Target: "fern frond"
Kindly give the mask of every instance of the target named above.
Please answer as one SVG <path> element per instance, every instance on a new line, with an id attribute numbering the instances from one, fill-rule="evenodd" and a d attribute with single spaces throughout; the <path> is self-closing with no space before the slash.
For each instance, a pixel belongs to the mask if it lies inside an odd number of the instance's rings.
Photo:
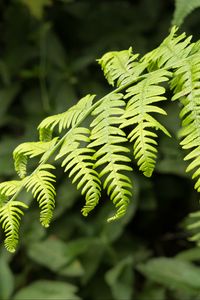
<path id="1" fill-rule="evenodd" d="M 145 55 L 142 61 L 148 63 L 148 68 L 151 69 L 159 69 L 162 67 L 168 68 L 168 69 L 172 68 L 176 68 L 177 64 L 179 65 L 179 63 L 189 55 L 194 45 L 195 44 L 191 43 L 192 36 L 190 36 L 186 38 L 186 34 L 182 33 L 181 35 L 177 35 L 178 28 L 175 25 L 171 30 L 171 31 L 167 38 L 162 42 L 160 46 Z"/>
<path id="2" fill-rule="evenodd" d="M 83 117 L 88 111 L 91 108 L 95 95 L 87 95 L 78 101 L 78 103 L 67 110 L 66 112 L 48 117 L 43 120 L 39 125 L 38 127 L 39 131 L 39 133 L 41 136 L 44 129 L 48 129 L 52 131 L 57 125 L 60 133 L 63 129 L 65 129 L 70 127 L 74 127 Z"/>
<path id="3" fill-rule="evenodd" d="M 117 211 L 114 216 L 107 220 L 110 221 L 120 218 L 125 214 L 129 203 L 129 199 L 132 195 L 131 190 L 131 182 L 127 175 L 123 174 L 124 171 L 130 171 L 133 169 L 125 163 L 130 163 L 130 158 L 124 153 L 130 152 L 128 148 L 119 144 L 127 142 L 127 139 L 124 132 L 118 127 L 122 122 L 120 118 L 124 111 L 125 102 L 122 100 L 123 96 L 122 94 L 112 94 L 103 101 L 92 113 L 95 117 L 91 125 L 92 129 L 90 138 L 92 142 L 89 145 L 90 148 L 100 148 L 95 152 L 94 156 L 97 161 L 95 164 L 95 168 L 102 166 L 103 168 L 100 173 L 100 178 L 105 178 L 103 186 L 107 191 L 108 195 L 113 202 L 117 209 Z"/>
<path id="4" fill-rule="evenodd" d="M 49 164 L 43 164 L 31 175 L 26 178 L 26 181 L 25 186 L 27 190 L 32 192 L 34 198 L 36 198 L 39 203 L 39 206 L 41 210 L 40 215 L 40 220 L 41 224 L 45 227 L 48 227 L 53 215 L 53 211 L 55 207 L 55 194 L 56 194 L 54 185 L 53 186 L 52 181 L 54 184 L 55 181 L 55 175 L 54 175 L 47 170 L 51 169 L 55 169 L 55 167 Z"/>
<path id="5" fill-rule="evenodd" d="M 94 160 L 93 153 L 94 155 L 94 150 L 81 146 L 81 143 L 89 143 L 90 141 L 89 137 L 88 137 L 90 133 L 89 129 L 81 127 L 77 127 L 70 132 L 65 139 L 63 143 L 59 153 L 56 157 L 56 159 L 63 157 L 62 167 L 65 167 L 64 172 L 70 171 L 68 176 L 73 178 L 72 184 L 78 181 L 77 188 L 82 188 L 82 195 L 85 195 L 86 202 L 82 210 L 82 215 L 87 216 L 90 211 L 98 204 L 101 193 L 101 182 L 99 178 L 98 174 L 94 169 Z"/>
<path id="6" fill-rule="evenodd" d="M 15 169 L 18 174 L 20 178 L 24 178 L 26 175 L 27 158 L 29 157 L 31 158 L 44 154 L 44 155 L 41 159 L 42 162 L 48 154 L 48 153 L 56 143 L 58 138 L 54 138 L 54 139 L 47 142 L 41 142 L 43 141 L 35 142 L 22 143 L 14 150 L 13 154 Z"/>
<path id="7" fill-rule="evenodd" d="M 23 180 L 10 180 L 12 181 L 7 181 L 0 183 L 0 196 L 3 196 L 8 197 L 13 195 L 23 186 L 24 182 Z"/>
<path id="8" fill-rule="evenodd" d="M 127 105 L 126 110 L 122 118 L 124 119 L 122 124 L 119 126 L 122 128 L 131 126 L 135 126 L 131 131 L 128 136 L 131 142 L 134 142 L 133 148 L 134 150 L 134 157 L 137 159 L 139 168 L 145 176 L 149 177 L 151 176 L 155 166 L 156 156 L 157 151 L 156 147 L 157 143 L 155 139 L 158 135 L 150 129 L 154 128 L 156 130 L 160 129 L 163 132 L 168 135 L 169 134 L 165 127 L 158 122 L 150 113 L 157 113 L 161 114 L 166 115 L 166 113 L 163 109 L 154 104 L 167 99 L 163 95 L 165 92 L 165 88 L 159 85 L 159 84 L 169 80 L 170 72 L 163 70 L 158 70 L 151 73 L 145 78 L 135 85 L 129 88 L 126 92 L 125 98 L 129 100 Z"/>
<path id="9" fill-rule="evenodd" d="M 52 137 L 52 130 L 47 127 L 48 128 L 41 128 L 39 131 L 39 140 L 43 142 L 47 142 L 51 141 Z"/>
<path id="10" fill-rule="evenodd" d="M 175 89 L 175 94 L 172 99 L 173 100 L 180 99 L 183 107 L 180 113 L 180 116 L 182 120 L 182 129 L 180 133 L 180 137 L 182 138 L 181 144 L 182 148 L 190 151 L 188 155 L 183 160 L 192 160 L 185 172 L 193 171 L 193 178 L 198 179 L 195 185 L 195 189 L 200 193 L 200 55 L 198 54 L 190 57 L 186 60 L 183 63 L 176 71 L 174 74 L 174 77 L 172 81 L 172 87 L 176 86 Z"/>
<path id="11" fill-rule="evenodd" d="M 135 60 L 138 58 L 139 54 L 133 54 L 132 52 L 132 48 L 131 46 L 128 50 L 118 51 L 109 52 L 103 55 L 102 58 L 98 59 L 99 64 L 100 64 L 106 78 L 109 84 L 113 86 L 115 85 L 115 81 L 118 87 L 125 84 L 131 80 L 133 80 L 139 76 L 144 70 L 146 68 L 146 64 L 145 63 L 141 63 Z"/>
<path id="12" fill-rule="evenodd" d="M 189 0 L 191 1 L 185 0 L 175 0 L 175 7 L 173 19 L 173 24 L 179 26 L 183 23 L 184 19 L 194 10 L 199 7 L 200 7 L 200 0 Z"/>
<path id="13" fill-rule="evenodd" d="M 2 223 L 2 227 L 4 231 L 6 236 L 5 241 L 5 246 L 9 252 L 15 252 L 19 237 L 19 229 L 21 217 L 23 215 L 23 211 L 18 207 L 28 208 L 29 207 L 22 202 L 18 201 L 9 201 L 0 208 L 0 222 Z"/>

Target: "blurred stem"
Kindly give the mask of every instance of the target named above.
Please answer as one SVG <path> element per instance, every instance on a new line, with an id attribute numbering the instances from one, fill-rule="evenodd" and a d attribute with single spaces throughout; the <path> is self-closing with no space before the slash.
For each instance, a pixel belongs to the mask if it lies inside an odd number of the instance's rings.
<path id="1" fill-rule="evenodd" d="M 50 102 L 47 85 L 46 82 L 46 72 L 47 58 L 47 54 L 46 56 L 47 50 L 46 37 L 50 27 L 48 23 L 45 23 L 40 31 L 39 38 L 39 45 L 40 59 L 39 74 L 40 90 L 43 107 L 45 112 L 49 112 L 50 110 Z"/>

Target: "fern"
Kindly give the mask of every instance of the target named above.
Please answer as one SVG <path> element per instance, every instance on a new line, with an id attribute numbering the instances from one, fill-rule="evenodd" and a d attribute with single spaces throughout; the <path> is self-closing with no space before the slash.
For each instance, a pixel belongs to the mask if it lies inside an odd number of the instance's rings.
<path id="1" fill-rule="evenodd" d="M 154 50 L 140 58 L 138 54 L 132 54 L 132 47 L 127 50 L 110 52 L 104 55 L 98 61 L 108 82 L 116 88 L 99 100 L 94 101 L 95 96 L 88 95 L 79 100 L 77 104 L 63 113 L 48 117 L 38 125 L 40 141 L 20 144 L 13 152 L 16 170 L 22 180 L 13 180 L 0 183 L 0 220 L 6 235 L 5 245 L 9 251 L 14 251 L 18 240 L 19 221 L 23 213 L 21 207 L 28 207 L 23 203 L 16 200 L 23 188 L 31 192 L 38 202 L 41 210 L 40 215 L 40 220 L 43 226 L 48 227 L 52 218 L 55 205 L 55 176 L 51 172 L 54 168 L 54 159 L 58 163 L 61 159 L 61 165 L 68 176 L 85 197 L 85 204 L 82 210 L 83 216 L 87 216 L 100 200 L 102 187 L 107 191 L 107 195 L 113 203 L 116 211 L 107 221 L 112 221 L 120 218 L 126 213 L 130 201 L 134 201 L 133 185 L 129 175 L 136 160 L 140 171 L 147 177 L 151 176 L 155 167 L 157 155 L 158 131 L 170 136 L 169 132 L 161 123 L 166 114 L 165 110 L 161 107 L 162 103 L 168 101 L 166 90 L 170 89 L 173 93 L 172 101 L 179 100 L 181 107 L 180 117 L 182 124 L 180 135 L 183 151 L 187 151 L 185 160 L 190 162 L 186 171 L 193 171 L 192 179 L 196 179 L 195 189 L 200 193 L 200 42 L 191 43 L 191 37 L 187 37 L 185 33 L 177 36 L 177 28 L 173 27 L 168 37 Z M 28 159 L 40 156 L 37 168 L 31 173 L 27 174 L 28 169 L 27 165 Z M 200 212 L 192 214 L 196 221 L 190 226 L 196 228 L 200 226 L 200 222 L 196 218 L 200 216 Z M 193 240 L 200 240 L 200 234 L 193 236 Z M 88 129 L 81 124 L 87 119 Z M 133 155 L 130 154 L 130 148 L 133 148 Z M 57 131 L 58 137 L 53 137 Z"/>
<path id="2" fill-rule="evenodd" d="M 168 37 L 164 39 L 160 46 L 144 56 L 142 60 L 148 64 L 148 68 L 149 70 L 160 69 L 164 67 L 167 69 L 175 68 L 179 66 L 180 60 L 184 59 L 184 58 L 188 57 L 194 46 L 194 45 L 195 44 L 191 43 L 192 36 L 186 37 L 186 33 L 182 33 L 182 34 L 177 36 L 177 34 L 178 28 L 174 26 L 171 31 Z"/>
<path id="3" fill-rule="evenodd" d="M 23 180 L 10 180 L 12 181 L 7 181 L 0 183 L 0 196 L 4 196 L 7 197 L 12 196 L 17 193 L 17 191 L 21 188 L 23 184 Z"/>
<path id="4" fill-rule="evenodd" d="M 21 216 L 23 214 L 22 210 L 18 207 L 28 208 L 29 207 L 22 202 L 18 201 L 10 201 L 0 207 L 0 222 L 2 223 L 2 227 L 5 232 L 6 237 L 5 240 L 5 246 L 9 252 L 15 252 L 16 246 L 18 242 L 19 235 L 18 233 L 20 224 Z"/>
<path id="5" fill-rule="evenodd" d="M 159 70 L 151 73 L 151 76 L 146 77 L 134 86 L 129 88 L 126 92 L 125 98 L 129 99 L 128 103 L 126 107 L 126 111 L 123 116 L 124 120 L 120 127 L 122 128 L 129 126 L 134 126 L 128 136 L 131 142 L 134 142 L 134 146 L 133 146 L 135 159 L 138 159 L 138 164 L 141 170 L 145 176 L 150 177 L 154 169 L 157 150 L 156 147 L 157 143 L 155 139 L 158 135 L 150 129 L 153 128 L 157 130 L 159 129 L 165 133 L 165 134 L 169 135 L 168 131 L 153 117 L 149 113 L 157 113 L 166 115 L 166 112 L 154 104 L 160 101 L 167 100 L 163 95 L 166 89 L 158 84 L 169 80 L 170 73 L 164 70 Z"/>
<path id="6" fill-rule="evenodd" d="M 52 182 L 55 182 L 55 175 L 46 170 L 53 169 L 55 169 L 55 167 L 49 164 L 44 164 L 38 167 L 38 168 L 33 174 L 26 178 L 26 181 L 25 186 L 28 192 L 30 189 L 32 193 L 34 198 L 36 198 L 39 203 L 39 206 L 41 210 L 40 215 L 40 219 L 41 223 L 44 227 L 48 227 L 53 215 L 53 211 L 55 207 L 55 193 L 56 195 L 54 184 L 53 186 Z"/>
<path id="7" fill-rule="evenodd" d="M 108 83 L 114 86 L 116 81 L 118 87 L 127 83 L 130 79 L 130 77 L 132 81 L 135 77 L 135 79 L 143 72 L 146 67 L 146 63 L 141 63 L 137 61 L 139 54 L 133 54 L 132 51 L 132 47 L 130 47 L 129 50 L 118 51 L 110 52 L 107 53 L 100 59 L 98 61 L 101 66 L 105 76 L 108 81 Z"/>
<path id="8" fill-rule="evenodd" d="M 128 142 L 124 132 L 118 127 L 123 121 L 119 118 L 124 112 L 123 108 L 125 104 L 123 100 L 123 94 L 114 94 L 109 97 L 106 97 L 104 101 L 93 111 L 92 115 L 96 116 L 91 125 L 92 129 L 91 134 L 91 138 L 92 142 L 88 145 L 91 148 L 101 147 L 96 152 L 94 156 L 97 161 L 94 167 L 105 165 L 103 169 L 100 173 L 100 177 L 106 176 L 105 178 L 103 187 L 107 189 L 108 194 L 117 208 L 116 214 L 107 220 L 110 221 L 117 219 L 125 214 L 129 201 L 130 196 L 132 195 L 129 189 L 131 189 L 131 182 L 127 175 L 123 175 L 122 171 L 132 171 L 132 168 L 123 163 L 131 162 L 125 153 L 129 152 L 128 148 L 120 145 L 121 143 Z"/>
<path id="9" fill-rule="evenodd" d="M 23 143 L 21 144 L 14 150 L 13 155 L 15 167 L 15 169 L 18 174 L 20 178 L 24 178 L 26 175 L 27 158 L 29 157 L 32 158 L 42 154 L 44 154 L 41 159 L 42 162 L 54 146 L 56 144 L 57 138 L 53 138 L 55 139 L 45 142 L 39 141 L 41 142 L 35 142 Z"/>
<path id="10" fill-rule="evenodd" d="M 39 131 L 39 140 L 43 142 L 47 142 L 51 141 L 52 137 L 52 135 L 53 131 L 47 127 L 48 128 L 43 127 L 45 128 L 41 128 Z"/>
<path id="11" fill-rule="evenodd" d="M 185 156 L 184 160 L 189 160 L 191 161 L 186 170 L 186 172 L 193 172 L 192 178 L 196 180 L 195 189 L 200 193 L 200 97 L 200 55 L 197 53 L 188 58 L 183 60 L 179 68 L 175 71 L 173 80 L 172 80 L 171 84 L 175 91 L 175 94 L 172 99 L 173 100 L 181 99 L 182 109 L 180 113 L 180 116 L 182 120 L 182 129 L 179 135 L 182 140 L 180 144 L 181 144 L 182 148 L 190 152 Z M 194 224 L 189 227 L 192 229 L 200 226 L 199 222 L 194 221 Z M 198 233 L 192 240 L 200 240 L 200 235 Z M 199 215 L 195 213 L 190 216 L 195 218 Z"/>
<path id="12" fill-rule="evenodd" d="M 98 174 L 94 169 L 94 160 L 93 153 L 94 155 L 94 150 L 85 147 L 81 147 L 81 142 L 89 143 L 90 141 L 88 136 L 90 133 L 89 129 L 81 127 L 79 127 L 72 130 L 68 136 L 64 139 L 63 143 L 58 155 L 57 154 L 56 159 L 63 158 L 62 167 L 65 167 L 65 172 L 69 171 L 69 177 L 74 177 L 72 182 L 74 183 L 78 181 L 77 189 L 82 188 L 82 194 L 85 194 L 86 203 L 82 210 L 83 215 L 87 216 L 90 211 L 98 204 L 101 193 L 101 183 Z"/>
<path id="13" fill-rule="evenodd" d="M 45 129 L 47 130 L 49 129 L 51 133 L 55 127 L 58 126 L 59 128 L 59 132 L 60 132 L 64 129 L 75 126 L 82 119 L 84 115 L 92 105 L 95 95 L 88 95 L 80 99 L 78 103 L 65 112 L 63 113 L 48 117 L 41 122 L 38 127 L 40 136 L 42 140 L 43 138 L 43 133 Z M 46 130 L 45 133 L 47 132 Z"/>

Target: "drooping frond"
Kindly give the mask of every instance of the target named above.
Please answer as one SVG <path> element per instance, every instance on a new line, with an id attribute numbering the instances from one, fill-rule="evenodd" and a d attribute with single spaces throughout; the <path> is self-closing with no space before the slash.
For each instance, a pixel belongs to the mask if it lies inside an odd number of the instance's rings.
<path id="1" fill-rule="evenodd" d="M 151 69 L 155 69 L 163 67 L 170 69 L 171 68 L 175 68 L 178 64 L 179 66 L 180 61 L 187 57 L 190 53 L 190 52 L 194 45 L 191 42 L 192 35 L 186 38 L 186 34 L 182 33 L 181 35 L 177 35 L 178 28 L 174 26 L 171 30 L 170 34 L 167 37 L 161 44 L 161 45 L 152 51 L 146 54 L 143 59 L 144 62 L 148 63 L 148 68 Z"/>
<path id="2" fill-rule="evenodd" d="M 85 196 L 86 203 L 82 210 L 82 215 L 87 216 L 90 211 L 97 205 L 100 197 L 101 192 L 101 182 L 99 178 L 98 174 L 94 169 L 94 159 L 93 155 L 95 151 L 83 146 L 83 143 L 89 143 L 90 141 L 89 136 L 90 132 L 88 128 L 78 127 L 71 130 L 72 131 L 68 134 L 63 143 L 59 153 L 55 158 L 58 159 L 64 157 L 62 164 L 63 167 L 65 167 L 65 172 L 70 170 L 69 177 L 73 177 L 72 184 L 78 181 L 77 188 L 81 188 L 82 192 Z"/>
<path id="3" fill-rule="evenodd" d="M 157 151 L 156 147 L 157 143 L 155 139 L 158 135 L 154 131 L 159 129 L 165 133 L 165 134 L 169 135 L 168 131 L 150 114 L 153 113 L 157 113 L 165 115 L 167 113 L 161 108 L 156 103 L 167 99 L 163 95 L 165 92 L 165 88 L 159 85 L 168 80 L 170 75 L 168 71 L 163 70 L 159 70 L 151 73 L 145 78 L 135 85 L 127 89 L 125 97 L 127 99 L 129 99 L 125 112 L 122 118 L 124 119 L 122 124 L 119 126 L 122 128 L 131 126 L 133 128 L 129 134 L 128 137 L 131 142 L 134 142 L 133 147 L 134 151 L 134 155 L 137 160 L 138 165 L 140 170 L 144 173 L 145 176 L 149 177 L 151 176 L 155 166 L 156 155 Z"/>
<path id="4" fill-rule="evenodd" d="M 5 241 L 5 247 L 11 252 L 15 252 L 16 247 L 18 242 L 19 234 L 19 229 L 21 217 L 22 214 L 23 216 L 23 212 L 20 208 L 20 207 L 27 208 L 29 207 L 22 202 L 18 201 L 10 201 L 0 207 L 0 220 L 1 224 L 6 236 Z"/>
<path id="5" fill-rule="evenodd" d="M 18 174 L 20 178 L 24 178 L 26 175 L 27 158 L 29 157 L 32 158 L 43 154 L 45 155 L 41 158 L 41 162 L 47 156 L 49 151 L 51 151 L 52 147 L 56 144 L 57 138 L 54 138 L 54 139 L 47 142 L 43 142 L 41 141 L 37 142 L 33 142 L 23 143 L 21 144 L 14 150 L 13 155 L 15 167 L 15 169 Z"/>
<path id="6" fill-rule="evenodd" d="M 64 129 L 75 126 L 83 117 L 89 110 L 91 108 L 95 95 L 88 95 L 79 100 L 77 104 L 73 106 L 65 112 L 60 114 L 54 115 L 46 118 L 40 123 L 38 127 L 41 136 L 44 129 L 48 129 L 52 131 L 57 125 L 60 133 L 63 129 Z"/>
<path id="7" fill-rule="evenodd" d="M 39 206 L 41 210 L 40 213 L 40 220 L 41 224 L 45 227 L 48 227 L 53 215 L 53 211 L 55 207 L 55 194 L 56 194 L 54 185 L 52 183 L 56 182 L 55 181 L 55 175 L 54 175 L 48 170 L 51 169 L 55 169 L 55 167 L 49 164 L 43 164 L 31 175 L 27 177 L 26 176 L 26 181 L 25 186 L 27 190 L 32 192 L 34 198 L 36 198 L 39 203 Z"/>
<path id="8" fill-rule="evenodd" d="M 186 60 L 183 63 L 176 71 L 174 74 L 174 77 L 172 81 L 172 85 L 175 89 L 175 94 L 172 100 L 180 99 L 183 107 L 180 113 L 180 116 L 182 120 L 182 129 L 180 133 L 180 137 L 182 138 L 181 145 L 183 149 L 189 150 L 189 153 L 186 155 L 185 160 L 192 160 L 188 167 L 187 166 L 186 172 L 193 171 L 193 178 L 198 179 L 195 185 L 195 189 L 200 193 L 200 55 L 198 54 L 190 57 Z"/>
<path id="9" fill-rule="evenodd" d="M 0 197 L 3 196 L 7 197 L 12 196 L 21 188 L 24 183 L 23 180 L 10 180 L 12 181 L 7 181 L 0 183 Z"/>
<path id="10" fill-rule="evenodd" d="M 137 59 L 139 55 L 137 54 L 133 54 L 132 52 L 132 48 L 131 46 L 128 50 L 118 51 L 109 52 L 103 55 L 98 61 L 101 66 L 105 76 L 109 84 L 113 86 L 116 84 L 118 86 L 125 84 L 131 80 L 133 80 L 137 78 L 143 71 L 146 67 L 146 65 L 147 64 L 138 62 Z"/>
<path id="11" fill-rule="evenodd" d="M 174 95 L 172 100 L 180 100 L 182 107 L 180 114 L 180 118 L 182 119 L 182 128 L 180 132 L 181 144 L 182 148 L 189 152 L 185 157 L 184 160 L 187 160 L 191 161 L 186 170 L 186 172 L 193 172 L 192 178 L 196 180 L 195 189 L 200 193 L 200 55 L 197 53 L 186 59 L 180 64 L 179 68 L 175 71 L 171 86 L 174 90 Z M 196 229 L 200 227 L 200 222 L 199 220 L 200 212 L 196 212 L 191 215 L 193 223 L 188 227 L 191 229 Z M 191 238 L 192 241 L 200 241 L 200 234 L 198 233 Z"/>
<path id="12" fill-rule="evenodd" d="M 130 158 L 125 154 L 130 150 L 126 147 L 121 145 L 121 143 L 128 142 L 124 132 L 119 127 L 122 121 L 120 117 L 124 112 L 123 108 L 125 105 L 122 94 L 113 94 L 108 97 L 91 113 L 96 117 L 91 124 L 92 129 L 90 137 L 92 141 L 89 145 L 90 148 L 98 148 L 94 155 L 96 160 L 95 167 L 103 167 L 100 173 L 100 177 L 105 179 L 103 186 L 107 191 L 107 192 L 117 209 L 117 211 L 114 216 L 107 220 L 110 221 L 117 219 L 123 216 L 126 212 L 130 196 L 133 194 L 130 192 L 131 186 L 131 182 L 127 175 L 123 174 L 124 171 L 130 171 L 133 169 L 125 163 L 130 162 Z"/>
<path id="13" fill-rule="evenodd" d="M 173 19 L 173 24 L 179 26 L 183 23 L 184 19 L 195 9 L 199 7 L 200 7 L 200 0 L 175 0 L 175 7 Z"/>

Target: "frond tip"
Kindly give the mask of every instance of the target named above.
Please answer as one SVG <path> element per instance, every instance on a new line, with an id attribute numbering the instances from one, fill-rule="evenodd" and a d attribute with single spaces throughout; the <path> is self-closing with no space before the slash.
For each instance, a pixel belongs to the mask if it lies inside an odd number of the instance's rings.
<path id="1" fill-rule="evenodd" d="M 127 50 L 119 51 L 115 51 L 109 52 L 103 55 L 102 58 L 98 59 L 98 62 L 101 66 L 105 76 L 109 84 L 113 86 L 115 85 L 120 86 L 125 84 L 129 81 L 135 79 L 143 72 L 146 67 L 146 63 L 142 63 L 137 61 L 139 54 L 133 54 L 132 51 L 132 47 L 131 47 Z"/>
<path id="2" fill-rule="evenodd" d="M 38 169 L 38 170 L 28 177 L 26 178 L 26 182 L 25 186 L 28 192 L 30 189 L 32 193 L 34 198 L 36 198 L 39 203 L 39 206 L 41 210 L 40 215 L 40 219 L 41 223 L 44 227 L 48 227 L 53 215 L 53 211 L 55 207 L 55 193 L 56 195 L 54 184 L 53 186 L 52 182 L 55 182 L 55 175 L 46 170 L 51 169 L 55 169 L 55 167 L 49 164 L 42 164 Z"/>
<path id="3" fill-rule="evenodd" d="M 60 133 L 63 129 L 73 127 L 79 122 L 88 111 L 91 108 L 95 95 L 91 95 L 89 94 L 79 100 L 78 103 L 73 106 L 66 111 L 66 112 L 51 116 L 50 116 L 46 118 L 40 123 L 38 127 L 40 136 L 44 136 L 43 135 L 44 130 L 50 130 L 51 133 L 57 125 Z"/>
<path id="4" fill-rule="evenodd" d="M 36 142 L 31 142 L 23 143 L 16 147 L 14 151 L 13 152 L 13 156 L 15 167 L 15 169 L 20 178 L 24 178 L 26 175 L 26 169 L 28 157 L 32 158 L 40 155 L 44 154 L 41 159 L 42 161 L 47 156 L 49 152 L 52 148 L 56 144 L 57 138 L 55 138 L 51 140 L 46 142 L 42 141 Z"/>
<path id="5" fill-rule="evenodd" d="M 28 206 L 22 202 L 18 201 L 9 201 L 0 208 L 0 220 L 1 224 L 6 236 L 5 241 L 5 246 L 9 252 L 15 252 L 19 237 L 19 229 L 21 217 L 23 215 L 23 211 L 18 207 L 28 208 Z"/>

